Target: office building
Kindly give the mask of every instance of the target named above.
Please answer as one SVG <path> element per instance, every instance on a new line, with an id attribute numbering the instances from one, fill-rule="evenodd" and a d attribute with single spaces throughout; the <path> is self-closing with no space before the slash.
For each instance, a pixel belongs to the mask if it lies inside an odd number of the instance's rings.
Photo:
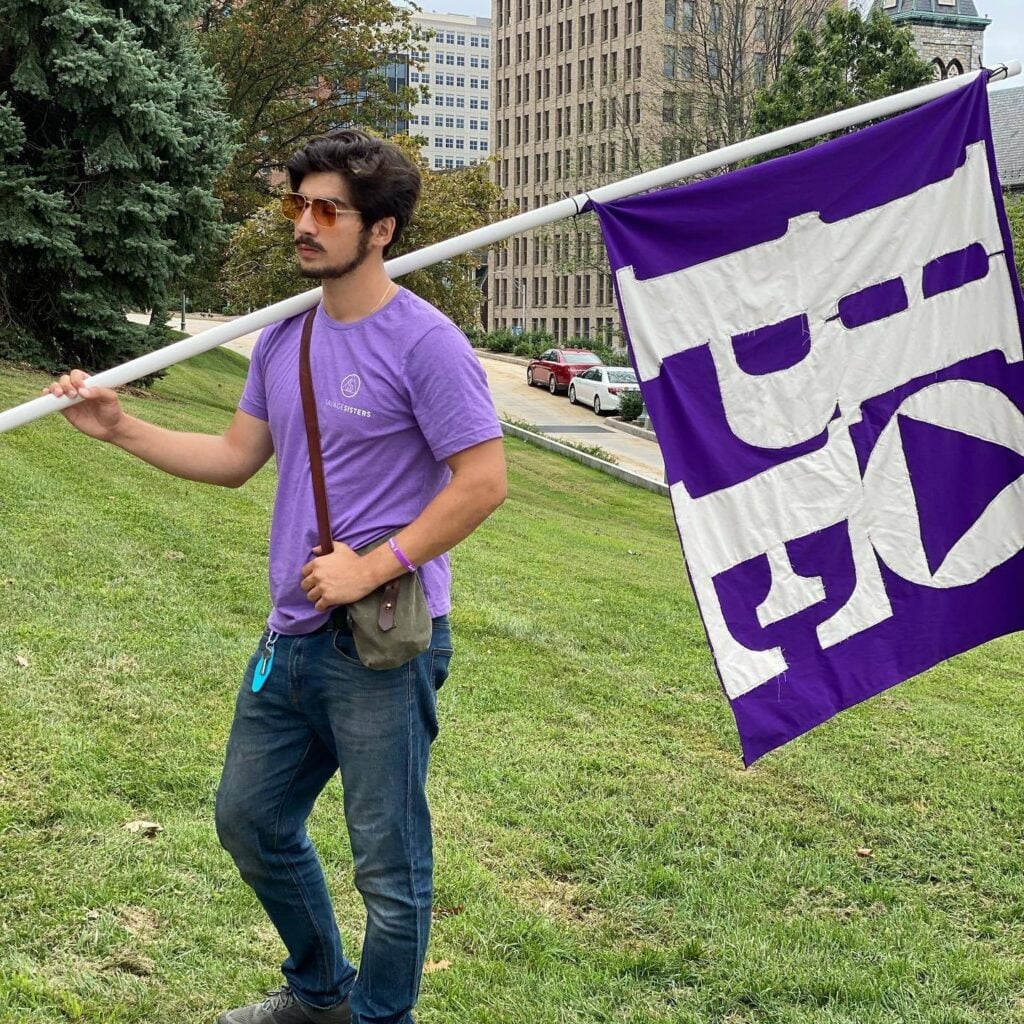
<path id="1" fill-rule="evenodd" d="M 423 99 L 411 107 L 409 133 L 427 140 L 421 151 L 431 169 L 441 170 L 473 165 L 487 159 L 490 150 L 492 110 L 491 87 L 491 19 L 423 11 L 413 15 L 414 24 L 434 34 L 432 39 L 421 44 L 422 49 L 411 55 L 414 63 L 409 72 L 409 83 L 412 88 L 423 88 Z"/>

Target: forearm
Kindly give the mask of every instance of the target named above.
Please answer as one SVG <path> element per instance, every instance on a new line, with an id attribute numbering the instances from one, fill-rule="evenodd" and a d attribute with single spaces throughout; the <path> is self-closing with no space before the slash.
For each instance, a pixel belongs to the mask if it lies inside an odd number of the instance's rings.
<path id="1" fill-rule="evenodd" d="M 168 474 L 195 481 L 231 487 L 244 483 L 249 474 L 244 474 L 224 436 L 182 432 L 163 428 L 126 415 L 109 442 Z"/>
<path id="2" fill-rule="evenodd" d="M 396 535 L 395 539 L 405 557 L 418 567 L 450 550 L 467 537 L 504 501 L 506 490 L 504 479 L 460 479 L 457 475 L 433 500 L 415 520 Z M 406 570 L 386 544 L 364 556 L 373 562 L 368 567 L 377 585 L 402 574 Z"/>
<path id="3" fill-rule="evenodd" d="M 505 496 L 505 489 L 461 486 L 454 479 L 427 507 L 416 520 L 398 534 L 395 539 L 406 558 L 418 566 L 450 550 L 467 537 L 501 504 Z"/>
<path id="4" fill-rule="evenodd" d="M 506 495 L 506 472 L 501 440 L 496 438 L 458 453 L 447 461 L 452 473 L 451 480 L 414 521 L 400 531 L 394 538 L 406 560 L 417 566 L 436 558 L 456 545 L 476 529 L 502 502 Z M 408 569 L 387 544 L 380 545 L 364 556 L 359 556 L 350 548 L 338 541 L 331 554 L 314 558 L 302 568 L 302 588 L 319 611 L 358 600 L 384 583 L 403 574 Z"/>

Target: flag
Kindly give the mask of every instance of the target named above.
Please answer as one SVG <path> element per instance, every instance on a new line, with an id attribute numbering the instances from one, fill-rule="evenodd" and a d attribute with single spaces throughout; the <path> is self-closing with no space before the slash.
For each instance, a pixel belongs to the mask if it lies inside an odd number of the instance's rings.
<path id="1" fill-rule="evenodd" d="M 864 699 L 994 637 L 1024 628 L 1024 309 L 994 162 L 984 75 L 975 82 L 906 114 L 806 150 L 705 181 L 593 207 L 600 219 L 622 319 L 648 412 L 661 447 L 685 561 L 725 693 L 735 715 L 746 764 Z"/>

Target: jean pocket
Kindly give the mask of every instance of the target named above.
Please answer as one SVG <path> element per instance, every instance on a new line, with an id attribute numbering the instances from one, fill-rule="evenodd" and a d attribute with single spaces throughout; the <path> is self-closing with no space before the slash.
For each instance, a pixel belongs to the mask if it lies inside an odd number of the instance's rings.
<path id="1" fill-rule="evenodd" d="M 344 661 L 361 668 L 365 668 L 359 657 L 353 634 L 347 629 L 339 629 L 332 632 L 332 645 L 337 655 Z"/>
<path id="2" fill-rule="evenodd" d="M 450 668 L 450 663 L 454 653 L 453 649 L 449 647 L 431 647 L 430 674 L 435 690 L 439 690 L 449 676 Z"/>

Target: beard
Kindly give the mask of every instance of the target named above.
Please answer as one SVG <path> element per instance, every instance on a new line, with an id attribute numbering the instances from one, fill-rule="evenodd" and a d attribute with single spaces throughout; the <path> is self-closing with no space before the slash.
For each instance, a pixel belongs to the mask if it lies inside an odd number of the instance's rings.
<path id="1" fill-rule="evenodd" d="M 334 279 L 341 278 L 355 271 L 367 258 L 369 251 L 369 243 L 370 233 L 368 228 L 364 228 L 360 231 L 355 255 L 349 260 L 344 263 L 333 266 L 323 267 L 303 267 L 300 263 L 299 272 L 302 277 L 314 279 Z M 310 245 L 310 240 L 300 238 L 295 243 L 304 242 Z"/>

